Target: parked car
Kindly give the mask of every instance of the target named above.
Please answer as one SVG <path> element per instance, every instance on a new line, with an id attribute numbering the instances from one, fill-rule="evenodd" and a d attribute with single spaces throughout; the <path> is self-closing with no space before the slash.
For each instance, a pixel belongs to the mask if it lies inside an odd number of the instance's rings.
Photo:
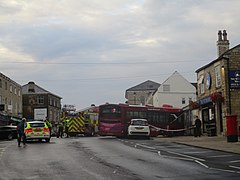
<path id="1" fill-rule="evenodd" d="M 27 122 L 25 127 L 26 139 L 27 140 L 38 140 L 40 141 L 44 139 L 46 142 L 50 142 L 50 133 L 49 129 L 47 125 L 44 121 L 29 121 L 31 122 Z"/>
<path id="2" fill-rule="evenodd" d="M 145 119 L 131 119 L 130 124 L 128 128 L 128 135 L 129 137 L 134 136 L 140 136 L 149 138 L 150 136 L 150 129 L 148 123 L 149 122 Z"/>
<path id="3" fill-rule="evenodd" d="M 10 140 L 18 138 L 17 137 L 17 126 L 5 125 L 7 126 L 0 126 L 0 138 L 2 139 L 6 139 Z"/>

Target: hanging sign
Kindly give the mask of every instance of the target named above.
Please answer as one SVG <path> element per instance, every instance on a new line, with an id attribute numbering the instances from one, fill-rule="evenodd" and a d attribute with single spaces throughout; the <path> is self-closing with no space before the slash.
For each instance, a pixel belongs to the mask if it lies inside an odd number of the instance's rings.
<path id="1" fill-rule="evenodd" d="M 229 73 L 230 87 L 231 89 L 235 89 L 240 88 L 240 70 L 230 70 Z"/>

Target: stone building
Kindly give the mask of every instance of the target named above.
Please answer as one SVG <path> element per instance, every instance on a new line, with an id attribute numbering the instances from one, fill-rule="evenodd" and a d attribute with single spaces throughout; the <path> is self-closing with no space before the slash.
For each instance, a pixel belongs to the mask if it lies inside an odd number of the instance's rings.
<path id="1" fill-rule="evenodd" d="M 145 105 L 150 104 L 148 105 L 153 105 L 152 99 L 153 95 L 153 93 L 157 90 L 160 85 L 161 84 L 148 80 L 140 84 L 130 88 L 126 90 L 125 94 L 125 98 L 127 99 L 128 104 L 133 105 Z"/>
<path id="2" fill-rule="evenodd" d="M 59 121 L 61 113 L 61 100 L 62 98 L 48 91 L 37 85 L 33 82 L 29 82 L 28 84 L 22 86 L 23 106 L 23 117 L 24 117 L 30 120 L 44 120 L 47 116 L 51 122 L 55 124 Z"/>
<path id="3" fill-rule="evenodd" d="M 240 44 L 230 49 L 229 48 L 229 41 L 227 38 L 227 34 L 226 30 L 218 31 L 217 51 L 218 49 L 218 58 L 212 61 L 208 64 L 196 70 L 198 82 L 198 94 L 199 114 L 202 120 L 203 124 L 203 131 L 208 133 L 210 129 L 213 129 L 213 133 L 226 135 L 226 116 L 234 114 L 240 116 Z"/>
<path id="4" fill-rule="evenodd" d="M 22 89 L 21 85 L 20 85 L 8 77 L 1 73 L 0 74 L 0 112 L 2 116 L 8 116 L 14 118 L 21 118 L 22 116 Z"/>

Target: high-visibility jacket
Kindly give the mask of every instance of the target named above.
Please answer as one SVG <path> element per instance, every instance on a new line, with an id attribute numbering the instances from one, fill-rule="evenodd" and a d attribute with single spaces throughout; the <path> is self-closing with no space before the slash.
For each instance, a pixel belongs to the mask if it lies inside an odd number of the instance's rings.
<path id="1" fill-rule="evenodd" d="M 65 120 L 64 123 L 65 127 L 69 127 L 69 120 Z"/>
<path id="2" fill-rule="evenodd" d="M 46 123 L 48 127 L 48 128 L 52 128 L 52 124 L 47 120 L 46 119 Z"/>

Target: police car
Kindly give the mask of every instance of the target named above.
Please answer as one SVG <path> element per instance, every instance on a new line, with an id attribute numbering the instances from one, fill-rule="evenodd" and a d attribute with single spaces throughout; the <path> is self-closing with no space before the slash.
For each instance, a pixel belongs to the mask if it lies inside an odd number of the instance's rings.
<path id="1" fill-rule="evenodd" d="M 131 119 L 130 124 L 128 127 L 128 136 L 131 137 L 136 136 L 140 136 L 145 137 L 149 139 L 150 137 L 150 129 L 148 123 L 149 122 L 145 119 Z"/>
<path id="2" fill-rule="evenodd" d="M 26 122 L 25 128 L 26 140 L 37 140 L 41 141 L 43 138 L 46 142 L 50 142 L 50 133 L 49 129 L 47 125 L 44 121 L 29 121 L 31 122 Z"/>

